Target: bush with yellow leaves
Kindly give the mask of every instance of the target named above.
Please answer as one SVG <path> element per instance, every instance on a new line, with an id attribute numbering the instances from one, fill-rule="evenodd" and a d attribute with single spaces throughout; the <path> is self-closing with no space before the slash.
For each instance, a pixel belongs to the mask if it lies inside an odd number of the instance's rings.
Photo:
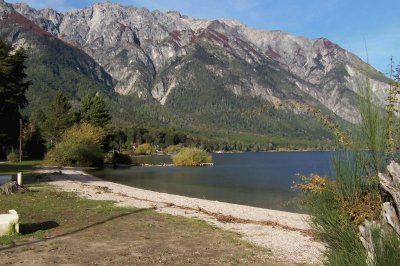
<path id="1" fill-rule="evenodd" d="M 99 166 L 103 164 L 104 156 L 102 149 L 102 143 L 104 136 L 104 131 L 100 128 L 87 123 L 82 123 L 80 124 L 76 124 L 69 129 L 64 133 L 60 142 L 56 144 L 53 148 L 49 150 L 45 157 L 45 163 L 50 165 L 73 166 Z"/>

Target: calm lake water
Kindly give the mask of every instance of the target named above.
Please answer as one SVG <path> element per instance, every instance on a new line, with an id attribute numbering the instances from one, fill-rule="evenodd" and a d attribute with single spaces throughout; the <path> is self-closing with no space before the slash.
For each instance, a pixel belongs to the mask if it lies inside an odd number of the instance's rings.
<path id="1" fill-rule="evenodd" d="M 298 194 L 291 189 L 293 182 L 298 180 L 297 174 L 317 173 L 321 175 L 330 175 L 330 160 L 331 152 L 289 152 L 287 153 L 252 153 L 230 154 L 213 154 L 214 167 L 171 167 L 153 166 L 133 167 L 125 169 L 108 169 L 93 171 L 94 175 L 110 181 L 144 189 L 218 201 L 234 203 L 272 209 L 301 212 L 293 202 Z M 171 163 L 169 156 L 139 157 L 140 163 L 150 163 L 154 164 Z"/>

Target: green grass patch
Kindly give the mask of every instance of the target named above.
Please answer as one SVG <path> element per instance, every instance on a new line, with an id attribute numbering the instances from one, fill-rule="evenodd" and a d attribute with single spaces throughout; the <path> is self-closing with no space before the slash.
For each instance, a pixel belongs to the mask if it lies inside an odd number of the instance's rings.
<path id="1" fill-rule="evenodd" d="M 49 186 L 39 184 L 34 188 L 32 187 L 33 192 L 18 193 L 10 195 L 0 195 L 0 213 L 4 213 L 11 209 L 15 209 L 18 213 L 20 217 L 20 234 L 16 234 L 10 237 L 0 237 L 0 245 L 9 245 L 15 242 L 25 241 L 31 238 L 46 238 L 74 231 L 100 222 L 110 218 L 133 212 L 133 209 L 115 207 L 114 203 L 109 201 L 100 201 L 88 200 L 77 197 L 72 193 L 60 192 Z"/>
<path id="2" fill-rule="evenodd" d="M 237 233 L 222 230 L 208 224 L 204 221 L 165 214 L 161 214 L 149 209 L 132 209 L 116 207 L 113 202 L 88 200 L 77 197 L 75 194 L 57 191 L 53 187 L 38 183 L 35 188 L 35 192 L 18 193 L 10 196 L 0 196 L 0 213 L 12 208 L 17 210 L 20 216 L 20 234 L 7 237 L 0 237 L 0 251 L 4 250 L 5 256 L 0 256 L 0 264 L 5 265 L 15 261 L 15 257 L 19 258 L 22 264 L 31 264 L 39 259 L 43 264 L 53 265 L 56 260 L 58 264 L 61 258 L 68 258 L 68 263 L 83 265 L 90 264 L 94 261 L 111 263 L 118 265 L 130 265 L 134 262 L 145 265 L 163 264 L 168 265 L 182 265 L 190 262 L 200 265 L 269 265 L 271 253 L 240 239 Z M 55 247 L 57 251 L 53 252 Z"/>

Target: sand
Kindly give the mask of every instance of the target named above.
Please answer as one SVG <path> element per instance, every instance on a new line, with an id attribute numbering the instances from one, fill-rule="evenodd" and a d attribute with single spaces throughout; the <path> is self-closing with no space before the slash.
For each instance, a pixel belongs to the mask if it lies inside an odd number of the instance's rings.
<path id="1" fill-rule="evenodd" d="M 200 219 L 220 228 L 237 232 L 246 240 L 264 248 L 271 254 L 271 258 L 282 262 L 316 264 L 320 264 L 323 257 L 324 245 L 313 238 L 307 221 L 310 217 L 307 215 L 260 208 L 228 203 L 162 193 L 136 188 L 102 180 L 86 173 L 80 168 L 56 168 L 62 170 L 62 175 L 54 174 L 55 168 L 43 168 L 35 172 L 45 174 L 45 180 L 51 184 L 67 192 L 74 192 L 83 197 L 95 200 L 109 200 L 116 201 L 117 206 L 141 208 L 153 208 L 158 212 Z"/>

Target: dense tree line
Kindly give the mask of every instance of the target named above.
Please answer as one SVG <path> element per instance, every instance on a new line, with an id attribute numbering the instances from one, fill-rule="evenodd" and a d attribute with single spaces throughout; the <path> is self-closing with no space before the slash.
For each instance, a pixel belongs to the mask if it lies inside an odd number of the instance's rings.
<path id="1" fill-rule="evenodd" d="M 25 94 L 30 85 L 30 81 L 26 81 L 25 66 L 26 55 L 23 49 L 13 49 L 11 45 L 0 40 L 0 148 L 0 157 L 5 155 L 5 154 L 9 148 L 17 144 L 19 133 L 19 120 L 21 116 L 20 110 L 26 107 L 28 104 Z"/>
<path id="2" fill-rule="evenodd" d="M 253 141 L 246 139 L 231 137 L 229 132 L 225 132 L 222 136 L 213 136 L 208 126 L 214 125 L 217 129 L 219 124 L 231 127 L 233 131 L 243 127 L 253 131 L 255 125 L 263 125 L 263 130 L 274 133 L 279 125 L 267 117 L 261 119 L 264 123 L 259 123 L 260 119 L 239 111 L 231 106 L 244 108 L 247 104 L 228 93 L 216 94 L 208 89 L 212 85 L 219 86 L 219 84 L 205 84 L 199 89 L 187 91 L 180 96 L 190 102 L 179 107 L 167 102 L 167 110 L 174 109 L 184 110 L 188 115 L 199 121 L 200 125 L 208 125 L 200 128 L 191 124 L 180 124 L 187 118 L 180 118 L 179 114 L 161 109 L 159 105 L 138 103 L 129 98 L 119 99 L 118 105 L 110 100 L 111 96 L 105 93 L 104 97 L 91 89 L 87 90 L 88 95 L 74 95 L 71 99 L 64 93 L 69 91 L 64 88 L 51 94 L 52 99 L 47 100 L 50 94 L 42 95 L 36 95 L 34 99 L 46 97 L 41 107 L 26 111 L 24 117 L 21 112 L 28 104 L 26 93 L 31 84 L 25 73 L 26 53 L 21 49 L 13 49 L 11 45 L 0 41 L 0 157 L 4 158 L 6 154 L 17 147 L 19 136 L 19 118 L 23 119 L 22 136 L 24 156 L 35 158 L 43 157 L 44 153 L 57 146 L 62 140 L 66 140 L 65 132 L 77 124 L 87 124 L 97 128 L 101 128 L 104 133 L 101 143 L 101 148 L 105 154 L 110 151 L 133 150 L 141 144 L 148 143 L 155 149 L 162 150 L 169 146 L 179 145 L 184 146 L 196 146 L 208 151 L 258 151 L 275 150 L 278 146 L 290 149 L 300 149 L 309 147 L 310 143 L 303 143 L 277 140 L 259 139 Z M 148 121 L 130 119 L 128 123 L 124 118 L 116 117 L 112 120 L 111 113 L 116 114 L 116 109 L 123 110 L 129 105 L 136 104 L 138 108 L 131 108 L 133 112 L 145 114 L 149 117 Z M 270 115 L 279 118 L 286 113 L 271 111 Z M 212 117 L 208 114 L 210 110 L 220 115 Z M 35 91 L 40 81 L 34 80 Z M 182 130 L 182 128 L 190 128 L 196 131 Z M 184 104 L 185 100 L 179 100 L 177 101 Z M 182 92 L 179 88 L 174 93 Z M 126 114 L 121 110 L 121 116 Z M 203 76 L 198 78 L 204 81 Z M 301 136 L 304 132 L 298 132 Z M 38 101 L 34 100 L 36 106 Z"/>

